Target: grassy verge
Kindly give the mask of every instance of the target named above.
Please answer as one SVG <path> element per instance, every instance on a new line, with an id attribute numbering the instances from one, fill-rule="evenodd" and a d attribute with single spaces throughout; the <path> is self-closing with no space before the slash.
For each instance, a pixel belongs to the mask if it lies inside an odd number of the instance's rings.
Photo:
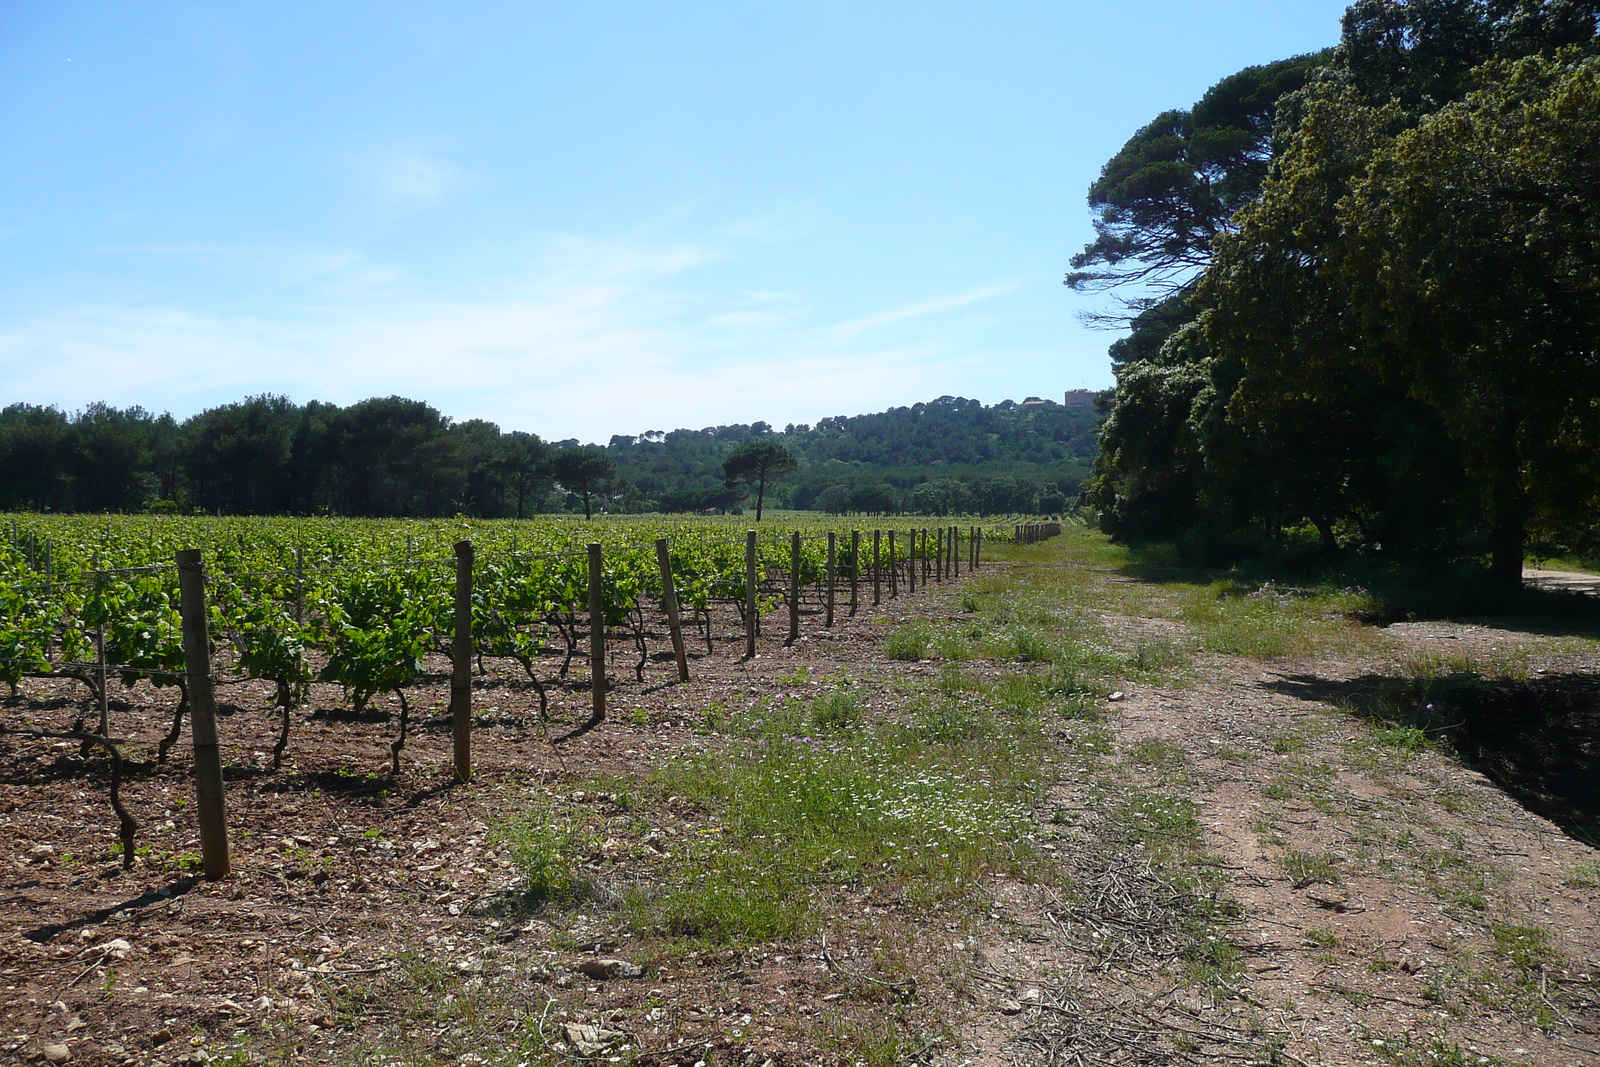
<path id="1" fill-rule="evenodd" d="M 886 715 L 863 707 L 850 683 L 839 681 L 817 696 L 762 700 L 708 717 L 707 729 L 727 738 L 715 751 L 680 758 L 657 774 L 654 788 L 702 807 L 716 821 L 678 854 L 671 877 L 628 898 L 629 923 L 637 933 L 688 939 L 692 944 L 742 944 L 791 938 L 810 932 L 824 910 L 829 886 L 864 887 L 922 905 L 940 905 L 972 892 L 983 875 L 997 871 L 1026 874 L 1036 862 L 1030 813 L 1044 789 L 1044 748 L 1037 707 L 1024 708 L 953 676 Z"/>

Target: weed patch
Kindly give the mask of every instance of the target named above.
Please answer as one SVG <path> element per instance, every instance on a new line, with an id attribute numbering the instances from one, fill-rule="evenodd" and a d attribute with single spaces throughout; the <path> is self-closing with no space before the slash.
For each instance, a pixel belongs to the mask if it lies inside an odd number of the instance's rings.
<path id="1" fill-rule="evenodd" d="M 912 901 L 933 905 L 971 893 L 986 870 L 1026 873 L 1035 862 L 1031 809 L 1043 800 L 1042 754 L 1044 741 L 1037 723 L 1043 687 L 1013 675 L 990 687 L 950 670 L 909 704 L 910 715 L 867 722 L 852 689 L 842 685 L 806 701 L 796 697 L 762 702 L 718 718 L 718 727 L 733 736 L 718 752 L 680 758 L 657 775 L 653 788 L 697 803 L 715 815 L 717 833 L 703 833 L 673 858 L 677 879 L 652 891 L 634 890 L 625 900 L 629 923 L 635 931 L 712 944 L 745 944 L 795 936 L 815 924 L 815 893 L 827 885 L 888 884 Z"/>
<path id="2" fill-rule="evenodd" d="M 551 809 L 530 811 L 499 826 L 490 839 L 493 843 L 506 850 L 521 874 L 520 889 L 532 904 L 575 904 L 595 896 L 595 886 L 582 866 L 582 860 L 595 838 Z"/>
<path id="3" fill-rule="evenodd" d="M 1575 888 L 1600 888 L 1600 861 L 1594 860 L 1589 860 L 1578 863 L 1570 869 L 1564 881 L 1569 886 Z"/>
<path id="4" fill-rule="evenodd" d="M 917 661 L 927 657 L 932 637 L 931 628 L 923 622 L 904 624 L 896 628 L 885 641 L 884 648 L 885 655 L 891 660 L 906 661 Z"/>
<path id="5" fill-rule="evenodd" d="M 1283 858 L 1284 869 L 1293 880 L 1295 888 L 1299 889 L 1320 883 L 1333 884 L 1339 882 L 1339 876 L 1336 857 L 1330 854 L 1314 854 L 1297 851 L 1289 851 Z"/>

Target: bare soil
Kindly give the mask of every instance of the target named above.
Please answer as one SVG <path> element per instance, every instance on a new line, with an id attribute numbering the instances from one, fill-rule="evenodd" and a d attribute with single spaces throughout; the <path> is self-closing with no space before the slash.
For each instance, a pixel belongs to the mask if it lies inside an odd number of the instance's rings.
<path id="1" fill-rule="evenodd" d="M 138 862 L 124 872 L 106 799 L 106 760 L 72 742 L 0 738 L 0 1061 L 102 1063 L 494 1062 L 534 1028 L 563 1042 L 574 1061 L 591 1035 L 598 1062 L 800 1064 L 1522 1063 L 1544 1067 L 1600 1063 L 1600 952 L 1593 773 L 1600 745 L 1592 648 L 1539 633 L 1437 622 L 1390 626 L 1377 653 L 1264 663 L 1206 655 L 1173 686 L 1124 685 L 1102 724 L 1054 723 L 1058 780 L 1038 817 L 1059 877 L 991 880 L 973 902 L 932 909 L 843 887 L 827 902 L 825 930 L 804 943 L 686 952 L 630 937 L 617 910 L 518 909 L 517 874 L 492 831 L 534 801 L 588 809 L 608 831 L 589 863 L 620 887 L 638 856 L 669 864 L 675 840 L 707 830 L 707 813 L 674 799 L 634 812 L 617 782 L 641 781 L 675 755 L 717 744 L 697 729 L 708 706 L 746 701 L 843 671 L 889 706 L 938 665 L 888 661 L 880 647 L 896 619 L 956 617 L 957 585 L 948 582 L 823 628 L 813 616 L 793 648 L 768 635 L 756 660 L 741 663 L 730 619 L 719 619 L 716 650 L 694 649 L 692 682 L 678 685 L 670 659 L 652 659 L 642 684 L 622 665 L 605 724 L 575 733 L 590 708 L 586 682 L 555 686 L 547 732 L 532 688 L 496 663 L 478 682 L 474 781 L 452 787 L 444 674 L 410 693 L 416 722 L 397 777 L 388 774 L 391 702 L 356 717 L 336 687 L 313 686 L 309 707 L 296 710 L 285 766 L 270 769 L 279 716 L 268 684 L 231 685 L 220 694 L 234 875 L 211 883 L 193 873 L 198 846 L 187 752 L 130 767 L 123 796 L 140 824 Z M 1506 707 L 1537 710 L 1503 736 L 1480 732 L 1452 750 L 1394 740 L 1376 714 L 1404 696 L 1402 664 L 1443 645 L 1520 654 L 1529 674 L 1503 688 Z M 1177 886 L 1125 835 L 1105 786 L 1107 766 L 1139 795 L 1187 797 L 1200 823 L 1211 889 Z M 151 760 L 176 694 L 143 684 L 119 693 L 114 732 Z M 0 715 L 65 728 L 87 703 L 76 683 L 30 680 Z M 1173 962 L 1208 958 L 1194 938 L 1220 938 L 1217 974 L 1201 979 Z M 578 968 L 607 957 L 638 964 L 640 978 L 593 978 Z M 1109 616 L 1113 630 L 1172 626 L 1172 622 Z"/>

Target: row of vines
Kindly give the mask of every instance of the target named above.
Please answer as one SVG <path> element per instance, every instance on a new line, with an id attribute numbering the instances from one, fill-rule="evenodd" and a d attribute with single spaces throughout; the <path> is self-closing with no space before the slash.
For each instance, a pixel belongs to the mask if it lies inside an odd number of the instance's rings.
<path id="1" fill-rule="evenodd" d="M 581 545 L 597 528 L 563 523 L 390 522 L 335 520 L 100 519 L 27 516 L 9 520 L 0 547 L 0 678 L 15 689 L 24 676 L 78 679 L 104 707 L 107 684 L 183 686 L 185 670 L 173 552 L 194 543 L 204 549 L 210 581 L 206 596 L 218 676 L 270 681 L 283 708 L 293 707 L 313 680 L 340 684 L 358 712 L 380 692 L 399 695 L 422 674 L 428 653 L 448 654 L 453 627 L 454 541 L 470 538 L 476 550 L 472 605 L 476 657 L 512 660 L 538 685 L 543 664 L 560 657 L 553 674 L 564 677 L 587 626 L 588 561 Z M 638 675 L 646 659 L 646 612 L 661 599 L 662 585 L 652 537 L 668 537 L 676 595 L 690 625 L 712 651 L 712 606 L 729 605 L 743 616 L 747 599 L 744 537 L 727 523 L 681 522 L 607 524 L 603 592 L 606 627 L 639 650 Z M 898 541 L 834 530 L 838 537 L 833 573 L 837 581 L 864 580 L 925 563 L 923 546 L 902 530 Z M 774 533 L 758 541 L 758 612 L 772 611 L 794 586 L 790 538 Z M 828 575 L 825 527 L 802 528 L 799 586 L 815 591 Z M 983 530 L 986 540 L 1010 540 L 1014 527 Z"/>
<path id="2" fill-rule="evenodd" d="M 135 822 L 119 801 L 123 754 L 109 718 L 111 690 L 145 683 L 179 690 L 175 713 L 155 757 L 160 764 L 179 737 L 189 699 L 176 551 L 198 545 L 205 557 L 204 613 L 211 646 L 207 674 L 218 684 L 270 682 L 282 722 L 271 756 L 277 771 L 287 748 L 292 710 L 306 701 L 312 682 L 336 683 L 358 713 L 379 694 L 394 694 L 400 706 L 399 735 L 390 747 L 393 773 L 398 775 L 409 715 L 407 688 L 451 669 L 457 594 L 456 542 L 471 541 L 471 654 L 480 675 L 487 659 L 516 664 L 547 710 L 545 685 L 564 677 L 591 635 L 590 619 L 603 619 L 599 641 L 633 649 L 632 674 L 642 683 L 664 589 L 656 538 L 665 538 L 678 611 L 688 636 L 715 652 L 714 609 L 732 612 L 746 633 L 768 612 L 786 604 L 793 625 L 802 611 L 831 615 L 836 592 L 843 612 L 970 563 L 978 542 L 1031 540 L 1030 526 L 884 531 L 844 530 L 817 523 L 784 524 L 755 539 L 754 590 L 744 530 L 714 521 L 567 523 L 68 517 L 25 515 L 0 520 L 0 676 L 16 698 L 24 678 L 73 679 L 87 691 L 76 722 L 66 731 L 0 717 L 0 733 L 79 739 L 85 755 L 98 746 L 110 760 L 112 805 L 120 819 L 124 864 L 131 860 Z M 590 590 L 588 543 L 604 538 L 598 614 Z"/>

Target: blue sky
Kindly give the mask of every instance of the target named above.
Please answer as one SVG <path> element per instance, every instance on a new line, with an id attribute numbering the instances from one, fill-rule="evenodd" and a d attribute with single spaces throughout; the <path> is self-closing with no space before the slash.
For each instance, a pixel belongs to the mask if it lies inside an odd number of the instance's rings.
<path id="1" fill-rule="evenodd" d="M 1110 384 L 1106 334 L 1077 319 L 1093 302 L 1060 285 L 1069 257 L 1091 237 L 1083 194 L 1102 164 L 1136 128 L 1239 68 L 1334 44 L 1344 2 L 1260 0 L 1015 3 L 333 3 L 11 2 L 0 6 L 0 402 L 139 405 L 181 416 L 262 391 L 345 403 L 392 392 L 425 400 L 458 419 L 479 417 L 555 439 L 751 421 L 808 422 L 953 394 L 993 401 Z"/>

